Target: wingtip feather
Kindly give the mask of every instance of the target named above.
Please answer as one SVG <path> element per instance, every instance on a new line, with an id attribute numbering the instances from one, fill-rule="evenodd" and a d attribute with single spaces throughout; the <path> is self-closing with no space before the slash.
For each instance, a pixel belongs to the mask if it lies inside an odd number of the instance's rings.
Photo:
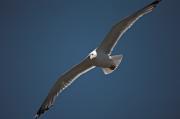
<path id="1" fill-rule="evenodd" d="M 160 1 L 161 3 L 161 0 L 156 0 L 154 1 L 148 5 L 144 8 L 145 12 L 145 13 L 149 13 L 150 12 L 157 6 Z"/>
<path id="2" fill-rule="evenodd" d="M 162 0 L 156 0 L 149 5 L 149 6 L 153 6 L 156 7 L 156 5 L 160 3 Z"/>
<path id="3" fill-rule="evenodd" d="M 38 119 L 42 114 L 48 110 L 50 109 L 48 108 L 43 108 L 41 107 L 37 112 L 35 116 L 33 117 L 36 119 Z"/>

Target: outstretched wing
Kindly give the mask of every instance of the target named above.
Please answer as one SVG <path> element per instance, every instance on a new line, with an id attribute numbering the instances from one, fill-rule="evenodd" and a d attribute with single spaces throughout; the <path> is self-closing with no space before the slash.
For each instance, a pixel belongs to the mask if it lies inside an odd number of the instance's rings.
<path id="1" fill-rule="evenodd" d="M 59 93 L 60 93 L 67 87 L 76 79 L 81 75 L 94 68 L 96 66 L 93 66 L 88 56 L 87 58 L 86 58 L 79 64 L 75 66 L 69 71 L 62 75 L 56 82 L 50 91 L 48 95 L 37 112 L 35 116 L 35 118 L 37 118 L 46 111 L 52 106 L 55 100 Z"/>
<path id="2" fill-rule="evenodd" d="M 155 0 L 155 1 L 138 11 L 131 15 L 127 17 L 118 23 L 113 26 L 111 30 L 107 35 L 97 50 L 102 51 L 107 54 L 111 54 L 112 51 L 118 41 L 125 32 L 136 22 L 139 18 L 148 13 L 152 11 L 161 0 Z"/>

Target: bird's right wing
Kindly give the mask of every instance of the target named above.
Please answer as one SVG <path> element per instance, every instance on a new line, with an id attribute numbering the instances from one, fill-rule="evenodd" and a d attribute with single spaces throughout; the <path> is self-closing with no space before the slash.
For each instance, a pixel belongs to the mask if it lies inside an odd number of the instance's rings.
<path id="1" fill-rule="evenodd" d="M 56 82 L 48 94 L 48 95 L 37 112 L 35 116 L 35 118 L 37 118 L 46 111 L 53 105 L 55 100 L 59 93 L 60 93 L 67 87 L 76 79 L 81 75 L 94 68 L 96 66 L 93 66 L 89 57 L 86 58 L 79 64 L 75 66 L 67 72 L 60 77 Z"/>
<path id="2" fill-rule="evenodd" d="M 155 0 L 155 1 L 143 8 L 131 15 L 127 17 L 118 23 L 113 26 L 111 30 L 107 35 L 103 41 L 100 45 L 97 50 L 104 52 L 106 54 L 111 54 L 112 51 L 118 41 L 125 32 L 136 22 L 139 18 L 148 13 L 152 11 L 161 0 Z"/>

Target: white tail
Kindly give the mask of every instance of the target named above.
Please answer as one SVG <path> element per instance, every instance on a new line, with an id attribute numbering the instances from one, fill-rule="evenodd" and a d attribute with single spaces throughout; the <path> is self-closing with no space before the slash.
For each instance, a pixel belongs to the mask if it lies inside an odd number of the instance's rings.
<path id="1" fill-rule="evenodd" d="M 112 59 L 116 66 L 117 67 L 113 70 L 109 68 L 102 68 L 102 69 L 104 73 L 105 75 L 106 73 L 106 75 L 111 73 L 118 67 L 122 60 L 123 56 L 124 55 L 115 55 L 111 57 L 113 58 Z"/>

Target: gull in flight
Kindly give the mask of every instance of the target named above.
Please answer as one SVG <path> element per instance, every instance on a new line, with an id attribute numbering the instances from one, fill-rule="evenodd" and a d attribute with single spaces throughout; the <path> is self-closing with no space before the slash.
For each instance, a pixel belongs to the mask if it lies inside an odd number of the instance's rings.
<path id="1" fill-rule="evenodd" d="M 123 56 L 124 55 L 115 55 L 111 56 L 112 51 L 115 46 L 121 37 L 137 20 L 144 15 L 151 12 L 161 0 L 156 0 L 151 3 L 143 8 L 137 11 L 131 15 L 125 18 L 113 26 L 112 28 L 100 45 L 87 56 L 81 63 L 74 66 L 68 71 L 61 75 L 56 82 L 49 92 L 47 96 L 41 105 L 35 116 L 36 119 L 51 107 L 52 107 L 54 103 L 57 96 L 74 81 L 80 76 L 85 73 L 96 67 L 100 67 L 104 73 L 105 74 L 109 74 L 113 72 L 119 65 L 122 60 Z"/>

